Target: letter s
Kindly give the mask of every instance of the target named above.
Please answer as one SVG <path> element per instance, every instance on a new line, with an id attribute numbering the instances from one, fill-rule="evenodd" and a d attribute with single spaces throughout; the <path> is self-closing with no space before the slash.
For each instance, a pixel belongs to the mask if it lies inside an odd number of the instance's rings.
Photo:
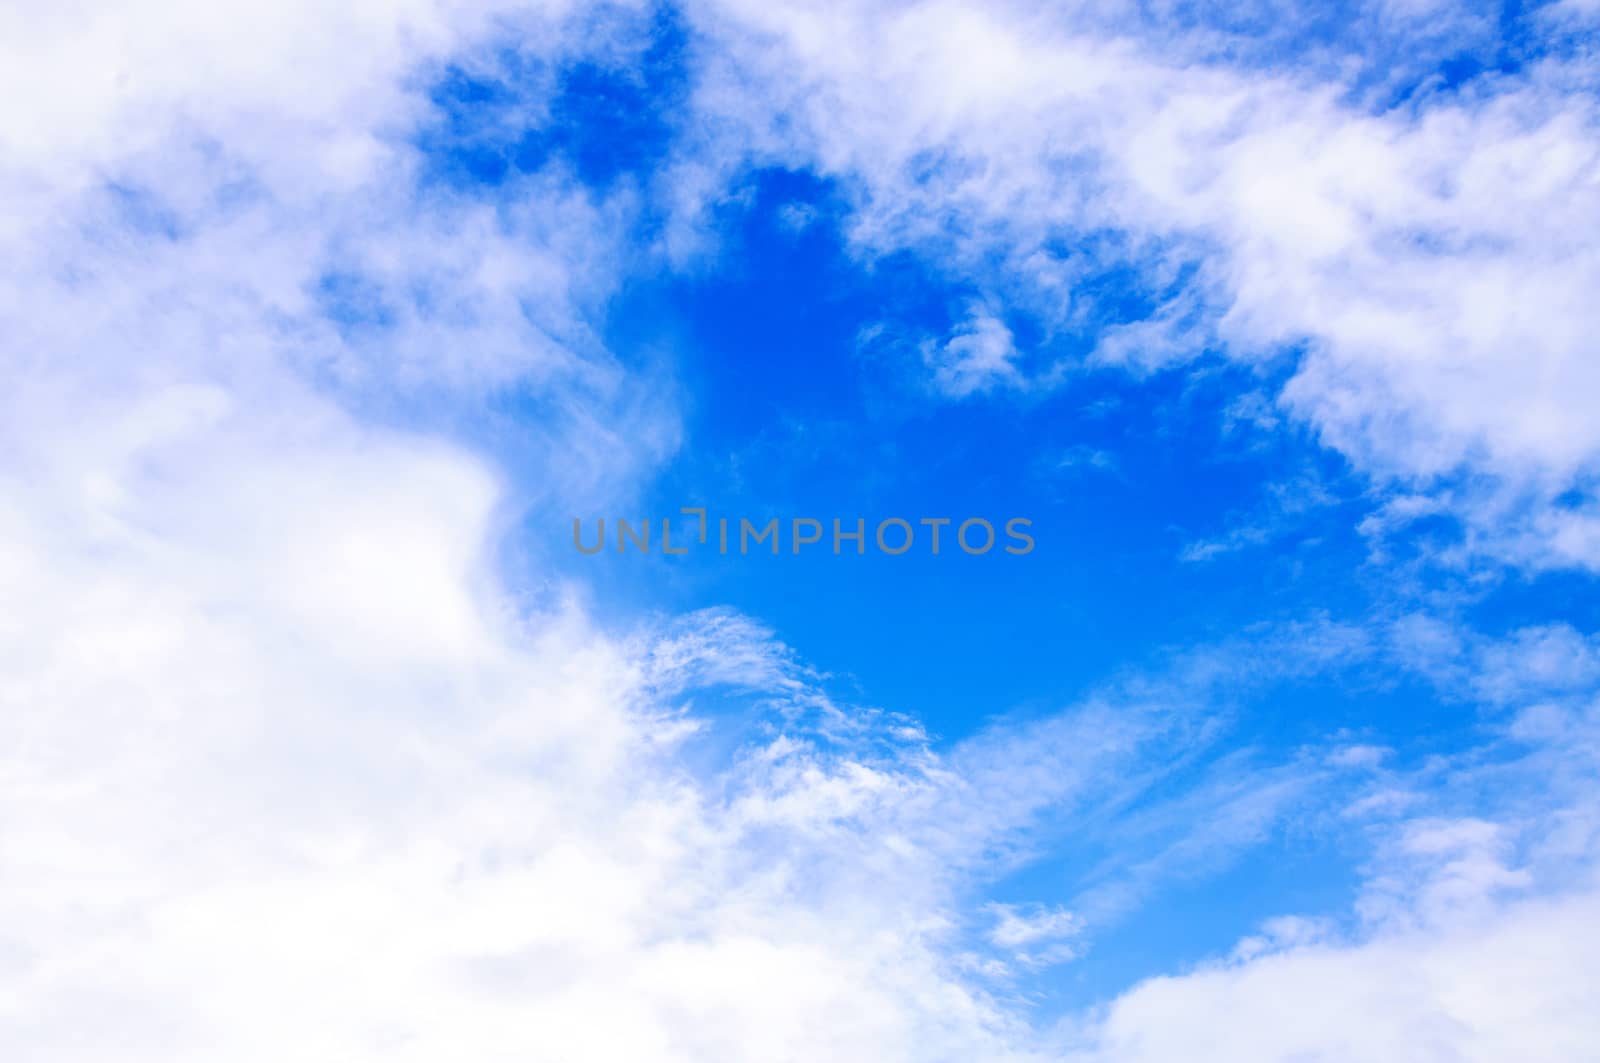
<path id="1" fill-rule="evenodd" d="M 1009 545 L 1005 547 L 1006 552 L 1016 555 L 1022 555 L 1030 553 L 1034 549 L 1035 543 L 1033 537 L 1025 532 L 1015 531 L 1015 526 L 1019 525 L 1031 528 L 1031 520 L 1023 518 L 1011 518 L 1006 522 L 1005 529 L 1008 536 L 1026 544 L 1025 546 L 1020 548 Z"/>

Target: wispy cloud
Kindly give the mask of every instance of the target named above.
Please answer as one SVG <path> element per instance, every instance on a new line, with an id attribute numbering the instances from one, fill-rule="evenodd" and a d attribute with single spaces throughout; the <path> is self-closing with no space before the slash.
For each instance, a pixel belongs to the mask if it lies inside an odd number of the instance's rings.
<path id="1" fill-rule="evenodd" d="M 1475 548 L 1532 565 L 1595 565 L 1591 475 L 1600 447 L 1585 398 L 1598 388 L 1585 347 L 1593 330 L 1594 259 L 1575 235 L 1596 227 L 1597 117 L 1581 61 L 1557 49 L 1513 75 L 1483 77 L 1461 92 L 1417 92 L 1403 106 L 1375 107 L 1363 96 L 1379 63 L 1411 71 L 1416 39 L 1385 38 L 1413 19 L 1359 21 L 1328 51 L 1345 59 L 1295 75 L 1264 42 L 1297 32 L 1295 20 L 1224 38 L 1241 51 L 1204 54 L 1207 37 L 1163 33 L 1124 8 L 1041 15 L 955 3 L 886 7 L 835 5 L 780 12 L 735 2 L 713 6 L 712 33 L 729 55 L 713 67 L 700 103 L 748 131 L 727 151 L 814 167 L 858 190 L 850 232 L 865 257 L 907 248 L 954 276 L 982 275 L 982 286 L 1047 327 L 1100 338 L 1104 362 L 1151 368 L 1214 351 L 1249 364 L 1292 358 L 1296 370 L 1277 395 L 1278 405 L 1380 482 L 1411 486 L 1477 476 L 1479 499 L 1451 510 L 1476 531 Z M 1012 343 L 973 340 L 928 363 L 936 387 L 960 397 L 989 384 L 1038 385 L 1061 379 L 1058 358 L 1041 378 L 1027 377 Z M 1092 308 L 1078 289 L 1110 269 L 1132 270 L 1156 309 Z M 1441 49 L 1481 43 L 1494 28 L 1465 17 L 1435 39 Z M 1552 505 L 1567 490 L 1581 492 L 1585 506 Z M 735 78 L 761 89 L 736 96 L 726 87 Z"/>

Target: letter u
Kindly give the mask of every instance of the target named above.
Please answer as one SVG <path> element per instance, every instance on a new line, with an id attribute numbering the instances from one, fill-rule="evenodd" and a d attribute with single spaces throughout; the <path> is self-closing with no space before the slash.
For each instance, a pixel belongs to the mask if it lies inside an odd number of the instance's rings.
<path id="1" fill-rule="evenodd" d="M 573 534 L 574 544 L 581 553 L 592 555 L 598 553 L 603 549 L 605 541 L 605 525 L 604 518 L 599 518 L 597 522 L 598 526 L 598 537 L 597 542 L 593 548 L 587 548 L 582 544 L 580 532 L 581 524 L 581 518 L 575 518 L 573 524 Z"/>

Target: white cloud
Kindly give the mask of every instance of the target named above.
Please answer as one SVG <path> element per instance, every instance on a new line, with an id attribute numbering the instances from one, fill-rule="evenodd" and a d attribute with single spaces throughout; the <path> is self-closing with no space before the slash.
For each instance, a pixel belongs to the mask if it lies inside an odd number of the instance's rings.
<path id="1" fill-rule="evenodd" d="M 700 105 L 743 121 L 737 153 L 812 167 L 840 179 L 857 206 L 849 231 L 864 255 L 912 247 L 953 277 L 1043 321 L 1050 335 L 1066 330 L 1102 336 L 1098 362 L 1146 367 L 1180 361 L 1210 347 L 1250 363 L 1300 348 L 1297 369 L 1278 401 L 1380 481 L 1419 486 L 1464 473 L 1479 478 L 1470 496 L 1446 496 L 1473 531 L 1473 547 L 1532 565 L 1599 565 L 1593 496 L 1584 485 L 1600 463 L 1600 428 L 1589 410 L 1600 383 L 1592 346 L 1600 262 L 1585 235 L 1600 226 L 1600 115 L 1586 86 L 1593 73 L 1555 59 L 1451 95 L 1422 93 L 1412 105 L 1375 112 L 1334 72 L 1323 82 L 1203 59 L 1205 36 L 1151 35 L 1128 15 L 1032 17 L 1016 7 L 942 2 L 894 5 L 831 4 L 798 9 L 736 3 L 708 5 L 706 20 L 731 58 L 712 69 Z M 1135 265 L 1158 305 L 1153 314 L 1120 324 L 1117 308 L 1098 308 L 1088 285 L 1098 269 Z M 978 386 L 930 360 L 937 384 L 959 396 Z M 1583 507 L 1552 507 L 1569 488 L 1582 489 Z M 1176 289 L 1181 265 L 1197 272 Z"/>
<path id="2" fill-rule="evenodd" d="M 1600 1037 L 1599 1013 L 1585 957 L 1596 947 L 1597 900 L 1591 895 L 1515 904 L 1492 920 L 1437 931 L 1390 934 L 1358 946 L 1307 945 L 1179 977 L 1151 980 L 1117 1001 L 1096 1036 L 1099 1044 L 1085 1057 L 1131 1063 L 1179 1058 L 1200 1061 L 1378 1061 L 1406 1058 L 1476 1061 L 1579 1059 Z"/>
<path id="3" fill-rule="evenodd" d="M 725 806 L 681 775 L 669 756 L 682 731 L 649 697 L 646 665 L 569 612 L 517 620 L 497 601 L 481 562 L 496 499 L 493 480 L 462 454 L 360 428 L 309 402 L 265 426 L 247 406 L 180 394 L 79 431 L 82 458 L 53 467 L 47 482 L 9 472 L 4 596 L 34 605 L 4 632 L 3 880 L 0 927 L 11 990 L 0 1033 L 9 1050 L 57 1059 L 124 1058 L 437 1058 L 440 1053 L 534 1053 L 593 1059 L 785 1058 L 796 1052 L 914 1058 L 1005 1057 L 993 1009 L 944 975 L 918 924 L 936 912 L 925 889 L 860 890 L 798 880 L 807 825 L 856 814 L 877 788 L 906 783 L 861 764 L 833 772 L 798 760 L 751 783 L 760 788 Z M 748 836 L 756 828 L 781 839 L 771 848 Z"/>
<path id="4" fill-rule="evenodd" d="M 791 1053 L 909 1058 L 1008 1058 L 1001 1014 L 942 970 L 939 880 L 906 874 L 918 853 L 827 871 L 838 841 L 866 854 L 880 843 L 854 827 L 916 777 L 794 747 L 717 790 L 695 783 L 672 754 L 686 732 L 659 692 L 707 682 L 742 682 L 787 699 L 806 694 L 807 675 L 759 628 L 722 613 L 685 621 L 644 652 L 606 639 L 571 608 L 528 617 L 500 597 L 485 559 L 500 499 L 496 476 L 457 449 L 360 425 L 307 391 L 283 384 L 264 405 L 212 384 L 123 391 L 116 402 L 34 409 L 33 448 L 50 460 L 6 463 L 0 582 L 6 601 L 31 603 L 0 625 L 4 847 L 0 852 L 0 945 L 10 990 L 0 1029 L 7 1050 L 59 1059 L 125 1059 L 412 1058 L 516 1052 L 596 1059 L 787 1058 Z"/>
<path id="5" fill-rule="evenodd" d="M 924 346 L 923 360 L 932 373 L 933 387 L 951 398 L 963 398 L 999 387 L 1018 384 L 1020 378 L 1015 362 L 1018 355 L 1011 332 L 1001 320 L 989 314 L 974 313 L 965 324 L 957 329 L 941 344 Z"/>
<path id="6" fill-rule="evenodd" d="M 1015 905 L 996 904 L 990 907 L 996 918 L 996 923 L 989 933 L 990 940 L 998 946 L 1012 948 L 1054 938 L 1069 937 L 1079 929 L 1080 921 L 1069 911 L 1060 907 L 1050 908 L 1035 906 L 1028 910 L 1021 910 Z"/>
<path id="7" fill-rule="evenodd" d="M 989 908 L 997 920 L 987 935 L 991 944 L 1007 952 L 1012 963 L 1032 970 L 1069 962 L 1078 956 L 1078 951 L 1072 940 L 1082 928 L 1082 921 L 1065 908 L 1036 905 L 1020 906 L 1007 904 L 993 904 Z M 991 977 L 1009 974 L 1009 967 L 1001 966 Z"/>
<path id="8" fill-rule="evenodd" d="M 161 382 L 212 387 L 264 404 L 308 378 L 373 418 L 433 426 L 528 457 L 519 503 L 582 505 L 625 492 L 678 441 L 672 389 L 646 373 L 626 373 L 598 340 L 594 323 L 620 275 L 625 232 L 637 206 L 624 191 L 603 199 L 555 169 L 509 181 L 503 203 L 477 200 L 421 180 L 422 161 L 410 138 L 434 116 L 425 89 L 452 56 L 489 78 L 499 73 L 477 53 L 515 26 L 527 57 L 553 61 L 580 43 L 603 50 L 616 30 L 553 6 L 547 9 L 444 9 L 417 4 L 344 7 L 331 15 L 315 5 L 162 6 L 145 17 L 112 5 L 65 16 L 18 11 L 4 76 L 29 79 L 0 111 L 0 181 L 7 192 L 0 217 L 0 332 L 15 381 L 8 424 L 16 446 L 63 402 L 114 405 Z M 506 414 L 508 396 L 541 407 L 538 422 Z M 65 110 L 41 133 L 31 98 Z"/>

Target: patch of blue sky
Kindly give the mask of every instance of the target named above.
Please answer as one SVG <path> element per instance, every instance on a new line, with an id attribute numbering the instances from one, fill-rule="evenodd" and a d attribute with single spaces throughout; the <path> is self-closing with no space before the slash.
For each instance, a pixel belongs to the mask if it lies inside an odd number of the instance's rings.
<path id="1" fill-rule="evenodd" d="M 112 180 L 104 183 L 103 190 L 109 218 L 103 230 L 115 233 L 125 231 L 144 237 L 159 237 L 168 241 L 176 241 L 184 235 L 180 215 L 164 201 L 158 189 L 126 181 Z"/>
<path id="2" fill-rule="evenodd" d="M 1504 635 L 1524 627 L 1553 622 L 1565 623 L 1581 631 L 1600 631 L 1600 595 L 1596 594 L 1593 576 L 1569 569 L 1539 572 L 1505 571 L 1495 573 L 1493 582 L 1463 607 L 1463 618 L 1472 629 L 1489 636 Z"/>
<path id="3" fill-rule="evenodd" d="M 663 609 L 726 602 L 775 624 L 797 648 L 860 681 L 872 699 L 921 715 L 940 733 L 957 738 L 982 716 L 1073 691 L 1103 675 L 1107 661 L 1204 639 L 1311 601 L 1319 608 L 1358 609 L 1361 593 L 1344 579 L 1364 548 L 1349 530 L 1352 488 L 1340 463 L 1303 436 L 1224 428 L 1224 411 L 1247 376 L 1219 366 L 1209 375 L 1162 373 L 1140 381 L 1118 372 L 1085 373 L 1049 394 L 940 402 L 920 385 L 919 337 L 944 334 L 968 294 L 958 282 L 944 285 L 904 255 L 864 265 L 844 252 L 821 185 L 806 202 L 815 219 L 797 234 L 780 220 L 795 200 L 758 194 L 713 271 L 636 283 L 614 312 L 613 345 L 673 348 L 689 404 L 686 446 L 629 516 L 662 516 L 695 504 L 731 518 L 867 518 L 1029 518 L 1038 544 L 1030 556 L 941 554 L 833 556 L 830 545 L 770 557 L 580 558 L 581 571 L 602 581 L 604 600 L 636 600 L 621 583 L 655 582 Z M 1241 524 L 1260 550 L 1226 550 L 1199 564 L 1183 552 L 1195 540 L 1225 536 Z M 1285 516 L 1263 482 L 1314 480 L 1318 497 Z M 860 338 L 892 313 L 899 323 L 895 341 L 864 347 Z M 773 180 L 790 195 L 806 182 L 783 176 Z"/>
<path id="4" fill-rule="evenodd" d="M 1103 1002 L 1118 992 L 1147 978 L 1179 972 L 1228 954 L 1239 941 L 1259 931 L 1264 920 L 1297 913 L 1325 913 L 1340 925 L 1361 879 L 1356 870 L 1369 852 L 1350 832 L 1333 832 L 1308 823 L 1284 828 L 1275 826 L 1223 858 L 1177 870 L 1146 895 L 1128 899 L 1138 913 L 1093 926 L 1076 944 L 1081 951 L 1066 963 L 1017 972 L 1038 1016 L 1070 1014 Z M 992 893 L 1002 903 L 1013 897 L 1022 903 L 1052 896 L 1075 896 L 1073 868 L 1055 860 L 1044 860 L 1011 877 Z M 1129 855 L 1103 846 L 1094 851 L 1108 860 L 1123 860 Z"/>
<path id="5" fill-rule="evenodd" d="M 1515 0 L 1485 6 L 1474 18 L 1453 21 L 1450 31 L 1422 37 L 1423 45 L 1416 48 L 1417 37 L 1395 42 L 1396 47 L 1410 45 L 1410 55 L 1398 55 L 1387 73 L 1371 63 L 1357 83 L 1359 88 L 1382 87 L 1370 97 L 1375 110 L 1412 109 L 1419 112 L 1441 100 L 1489 97 L 1519 84 L 1520 77 L 1542 62 L 1571 59 L 1581 51 L 1584 34 L 1561 31 L 1553 2 L 1528 4 Z"/>
<path id="6" fill-rule="evenodd" d="M 908 605 L 890 626 L 912 625 L 908 647 L 930 638 L 938 601 L 962 600 L 974 608 L 957 611 L 981 658 L 1009 644 L 1025 654 L 1055 644 L 1158 645 L 1181 637 L 1171 626 L 1203 599 L 1218 631 L 1241 618 L 1220 613 L 1230 598 L 1251 614 L 1260 591 L 1278 584 L 1318 590 L 1306 596 L 1327 605 L 1362 546 L 1348 534 L 1349 520 L 1323 519 L 1321 497 L 1286 521 L 1259 489 L 1286 471 L 1341 485 L 1344 469 L 1310 440 L 1222 426 L 1241 375 L 1219 367 L 1210 378 L 1166 373 L 1139 382 L 1117 373 L 1085 374 L 1063 390 L 1018 403 L 1009 398 L 940 404 L 918 388 L 916 335 L 943 333 L 965 291 L 932 288 L 928 275 L 902 256 L 864 268 L 844 253 L 824 222 L 793 235 L 767 219 L 752 216 L 731 242 L 728 269 L 636 287 L 617 312 L 619 343 L 669 345 L 683 352 L 681 371 L 691 398 L 690 443 L 643 507 L 666 512 L 699 503 L 732 516 L 1026 516 L 1036 521 L 1040 545 L 1034 558 L 832 557 L 831 553 L 735 560 L 699 557 L 663 563 L 683 572 L 663 582 L 720 586 L 761 616 L 763 607 L 791 612 L 794 568 L 812 566 L 819 593 Z M 1267 553 L 1231 550 L 1201 566 L 1182 560 L 1185 544 L 1253 520 L 1251 541 L 1269 540 Z M 860 339 L 891 306 L 906 324 L 897 350 L 863 352 Z M 1076 614 L 1082 631 L 1057 626 Z"/>
<path id="7" fill-rule="evenodd" d="M 396 312 L 380 286 L 358 273 L 331 271 L 323 275 L 314 292 L 322 315 L 335 325 L 348 340 L 364 332 L 380 331 L 393 325 L 396 319 Z"/>
<path id="8" fill-rule="evenodd" d="M 642 47 L 610 61 L 592 55 L 554 64 L 528 55 L 509 45 L 496 53 L 491 61 L 469 68 L 457 64 L 440 73 L 427 95 L 436 113 L 415 138 L 428 163 L 424 179 L 458 191 L 485 194 L 518 177 L 559 163 L 584 184 L 603 192 L 619 179 L 646 175 L 669 152 L 687 92 L 686 34 L 679 16 L 670 6 L 657 7 Z"/>

